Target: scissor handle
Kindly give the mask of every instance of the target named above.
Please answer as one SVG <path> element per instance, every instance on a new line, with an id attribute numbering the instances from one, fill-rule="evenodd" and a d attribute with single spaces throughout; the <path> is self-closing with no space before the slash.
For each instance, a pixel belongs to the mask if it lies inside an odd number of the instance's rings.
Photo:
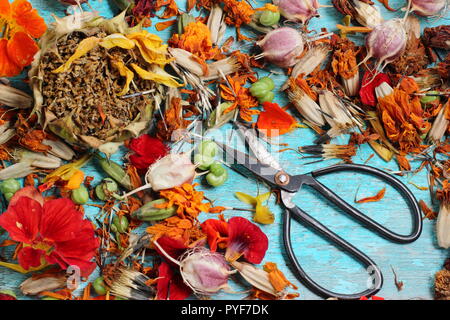
<path id="1" fill-rule="evenodd" d="M 348 242 L 337 235 L 315 219 L 296 206 L 288 207 L 283 221 L 284 227 L 284 243 L 288 258 L 295 268 L 294 271 L 301 281 L 314 292 L 319 295 L 326 298 L 333 297 L 340 299 L 358 299 L 363 296 L 369 296 L 373 295 L 380 290 L 383 282 L 382 274 L 378 266 L 366 255 Z M 411 192 L 401 181 L 387 173 L 376 168 L 364 165 L 350 164 L 340 164 L 317 170 L 311 173 L 311 176 L 295 176 L 304 184 L 309 185 L 345 212 L 359 221 L 364 225 L 384 237 L 392 241 L 400 243 L 408 243 L 414 241 L 420 236 L 422 229 L 422 220 L 419 206 L 414 196 Z M 353 256 L 365 266 L 371 274 L 371 279 L 374 280 L 374 285 L 363 292 L 352 294 L 343 294 L 333 292 L 321 286 L 308 276 L 299 263 L 293 250 L 290 237 L 291 221 L 292 216 L 313 229 L 317 232 L 349 253 Z M 314 178 L 331 173 L 347 170 L 364 172 L 378 177 L 387 182 L 399 191 L 406 199 L 411 208 L 414 226 L 412 233 L 406 236 L 398 234 L 386 228 L 365 215 L 342 199 L 331 190 L 319 182 Z"/>
<path id="2" fill-rule="evenodd" d="M 381 289 L 383 282 L 383 276 L 378 266 L 366 255 L 348 242 L 337 235 L 315 219 L 296 206 L 287 209 L 283 221 L 283 237 L 285 249 L 288 257 L 291 263 L 294 267 L 294 271 L 299 280 L 312 291 L 324 298 L 334 297 L 339 299 L 350 300 L 360 299 L 362 296 L 368 297 L 374 295 Z M 358 260 L 365 266 L 371 277 L 371 287 L 361 292 L 352 294 L 344 294 L 331 291 L 321 286 L 312 279 L 303 269 L 297 259 L 293 250 L 290 236 L 291 224 L 291 218 L 292 214 L 296 218 L 322 235 L 348 252 Z"/>
<path id="3" fill-rule="evenodd" d="M 313 178 L 336 172 L 345 171 L 357 171 L 376 176 L 380 178 L 398 190 L 404 197 L 410 207 L 413 221 L 413 229 L 409 235 L 401 235 L 388 229 L 364 214 L 356 208 L 352 206 L 342 199 L 331 190 L 315 179 L 310 185 L 313 188 L 345 212 L 359 221 L 364 225 L 389 240 L 399 243 L 409 243 L 415 241 L 420 235 L 422 231 L 422 219 L 419 205 L 415 197 L 409 189 L 399 180 L 395 177 L 379 169 L 367 165 L 351 164 L 340 164 L 321 169 L 311 172 Z"/>

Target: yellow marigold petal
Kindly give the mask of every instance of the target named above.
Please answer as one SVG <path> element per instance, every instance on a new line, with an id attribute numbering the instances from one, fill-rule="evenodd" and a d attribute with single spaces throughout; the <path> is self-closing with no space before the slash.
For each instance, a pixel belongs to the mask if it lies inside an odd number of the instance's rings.
<path id="1" fill-rule="evenodd" d="M 254 197 L 245 193 L 239 192 L 235 192 L 235 196 L 241 201 L 247 204 L 249 204 L 255 206 L 257 203 L 257 199 Z"/>
<path id="2" fill-rule="evenodd" d="M 163 66 L 172 61 L 174 59 L 168 57 L 167 45 L 163 44 L 162 39 L 157 36 L 146 31 L 138 32 L 127 35 L 127 39 L 128 38 L 134 41 L 140 52 L 142 56 L 146 62 L 152 64 L 154 63 Z"/>
<path id="3" fill-rule="evenodd" d="M 134 73 L 129 69 L 126 67 L 122 61 L 113 61 L 112 63 L 115 68 L 117 68 L 121 76 L 126 77 L 126 82 L 123 89 L 122 90 L 118 95 L 119 96 L 126 94 L 129 90 L 129 88 L 130 84 L 134 77 Z"/>
<path id="4" fill-rule="evenodd" d="M 70 177 L 73 171 L 79 169 L 91 159 L 91 155 L 87 154 L 78 160 L 75 161 L 64 165 L 55 170 L 49 174 L 45 177 L 44 182 L 46 182 L 55 177 L 60 178 L 64 180 L 68 180 Z"/>
<path id="5" fill-rule="evenodd" d="M 110 48 L 118 47 L 129 50 L 129 49 L 133 49 L 135 47 L 135 43 L 131 40 L 126 37 L 122 34 L 115 33 L 108 36 L 102 39 L 101 40 L 99 44 L 103 47 L 107 49 L 112 49 Z"/>
<path id="6" fill-rule="evenodd" d="M 65 187 L 70 190 L 78 189 L 83 181 L 84 179 L 84 172 L 80 170 L 76 170 L 76 172 L 75 170 L 70 178 L 69 178 Z"/>
<path id="7" fill-rule="evenodd" d="M 75 52 L 65 63 L 55 70 L 51 71 L 54 73 L 60 73 L 68 71 L 68 70 L 73 62 L 89 52 L 89 51 L 93 49 L 98 45 L 101 40 L 100 38 L 94 37 L 88 37 L 90 38 L 83 39 L 79 44 Z"/>
<path id="8" fill-rule="evenodd" d="M 273 214 L 267 206 L 263 206 L 259 201 L 256 206 L 256 210 L 253 219 L 255 222 L 263 224 L 272 224 L 274 221 L 274 216 Z"/>
<path id="9" fill-rule="evenodd" d="M 174 77 L 155 65 L 152 66 L 152 71 L 147 71 L 132 63 L 131 65 L 141 78 L 147 80 L 151 80 L 161 84 L 163 84 L 169 87 L 174 87 L 174 88 L 183 86 L 183 84 L 178 83 L 174 78 Z"/>
<path id="10" fill-rule="evenodd" d="M 267 201 L 269 198 L 271 194 L 271 192 L 268 192 L 257 196 L 256 199 L 262 203 L 263 202 Z"/>

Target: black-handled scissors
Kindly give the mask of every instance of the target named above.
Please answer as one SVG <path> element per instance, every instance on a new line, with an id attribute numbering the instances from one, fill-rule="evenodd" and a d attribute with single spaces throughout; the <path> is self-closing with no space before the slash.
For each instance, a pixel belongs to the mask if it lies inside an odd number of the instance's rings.
<path id="1" fill-rule="evenodd" d="M 396 178 L 385 172 L 376 168 L 365 165 L 351 164 L 339 164 L 314 171 L 309 174 L 295 175 L 290 175 L 283 170 L 276 160 L 272 158 L 268 152 L 259 150 L 259 160 L 221 143 L 216 142 L 224 151 L 225 160 L 232 168 L 241 173 L 249 172 L 263 181 L 280 190 L 281 196 L 281 201 L 286 209 L 283 220 L 283 239 L 288 258 L 299 281 L 317 294 L 325 298 L 334 297 L 340 299 L 357 299 L 374 295 L 382 288 L 383 278 L 381 271 L 374 261 L 365 254 L 330 230 L 293 203 L 292 199 L 301 188 L 305 185 L 309 186 L 363 225 L 385 238 L 396 243 L 409 243 L 414 241 L 420 236 L 422 229 L 422 221 L 420 209 L 416 199 L 409 189 Z M 333 292 L 319 285 L 304 271 L 294 253 L 290 236 L 291 226 L 291 218 L 294 218 L 308 227 L 310 227 L 330 241 L 349 253 L 363 264 L 373 280 L 372 286 L 363 292 L 351 294 L 344 294 Z M 349 204 L 315 178 L 331 173 L 340 171 L 357 171 L 376 176 L 397 189 L 407 201 L 410 207 L 413 221 L 413 231 L 408 235 L 400 235 L 384 227 Z M 246 135 L 246 139 L 252 137 Z"/>

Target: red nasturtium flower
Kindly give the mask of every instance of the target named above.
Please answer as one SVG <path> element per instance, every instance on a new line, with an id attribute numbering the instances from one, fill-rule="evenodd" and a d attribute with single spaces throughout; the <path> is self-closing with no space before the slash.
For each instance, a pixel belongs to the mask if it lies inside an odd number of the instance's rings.
<path id="1" fill-rule="evenodd" d="M 129 156 L 130 162 L 139 170 L 147 170 L 149 166 L 156 162 L 159 159 L 165 156 L 169 151 L 169 149 L 162 141 L 147 134 L 144 134 L 139 137 L 131 140 L 129 144 L 128 143 L 128 148 L 132 150 L 135 153 Z"/>
<path id="2" fill-rule="evenodd" d="M 165 260 L 159 265 L 158 270 L 157 290 L 156 299 L 161 300 L 183 300 L 191 295 L 192 291 L 183 281 L 182 276 L 175 270 L 179 267 L 169 260 Z M 160 246 L 168 255 L 177 260 L 189 247 L 182 243 L 182 241 L 165 236 L 158 238 L 157 242 Z M 162 256 L 164 256 L 160 250 L 156 248 L 157 252 Z"/>
<path id="3" fill-rule="evenodd" d="M 226 243 L 226 249 L 225 256 L 228 261 L 234 261 L 238 259 L 242 256 L 246 260 L 251 263 L 258 264 L 262 261 L 268 248 L 268 239 L 258 226 L 246 219 L 241 217 L 233 217 L 227 222 L 220 220 L 209 219 L 202 223 L 202 229 L 207 235 L 207 240 L 212 252 L 216 251 L 217 247 Z"/>
<path id="4" fill-rule="evenodd" d="M 0 300 L 17 300 L 17 299 L 13 293 L 8 290 L 4 291 L 0 291 Z"/>
<path id="5" fill-rule="evenodd" d="M 13 240 L 21 242 L 22 246 L 18 254 L 19 265 L 26 270 L 41 267 L 50 264 L 58 264 L 63 270 L 70 266 L 79 266 L 82 276 L 87 276 L 95 269 L 95 263 L 91 262 L 99 245 L 98 241 L 95 236 L 93 224 L 88 220 L 83 218 L 83 213 L 77 210 L 74 204 L 70 199 L 64 198 L 45 200 L 38 190 L 30 186 L 20 190 L 12 197 L 7 211 L 0 215 L 0 226 L 5 229 Z"/>
<path id="6" fill-rule="evenodd" d="M 18 75 L 24 67 L 30 65 L 34 56 L 39 49 L 33 38 L 40 38 L 47 29 L 44 19 L 40 17 L 36 9 L 33 9 L 30 3 L 25 0 L 15 0 L 11 3 L 7 0 L 0 0 L 0 28 L 3 32 L 3 36 L 0 40 L 0 77 L 10 77 Z"/>

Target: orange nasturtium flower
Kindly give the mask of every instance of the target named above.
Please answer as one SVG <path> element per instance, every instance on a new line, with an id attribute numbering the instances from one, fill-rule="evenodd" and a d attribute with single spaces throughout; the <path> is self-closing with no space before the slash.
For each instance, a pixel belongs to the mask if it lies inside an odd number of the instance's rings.
<path id="1" fill-rule="evenodd" d="M 33 38 L 37 38 L 41 37 L 47 28 L 43 18 L 39 16 L 37 10 L 32 8 L 31 4 L 25 0 L 15 0 L 11 3 L 7 0 L 0 0 L 0 28 L 3 32 L 0 42 L 0 77 L 11 77 L 19 74 L 23 68 L 31 64 L 34 56 L 39 49 Z"/>

